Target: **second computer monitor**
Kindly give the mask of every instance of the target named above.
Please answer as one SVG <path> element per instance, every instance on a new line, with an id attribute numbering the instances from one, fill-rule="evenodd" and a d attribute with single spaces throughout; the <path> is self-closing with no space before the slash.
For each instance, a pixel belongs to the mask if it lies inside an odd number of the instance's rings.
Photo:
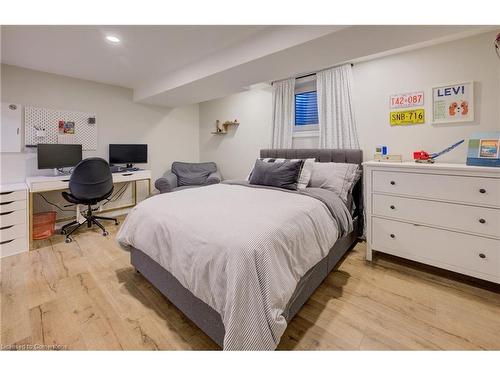
<path id="1" fill-rule="evenodd" d="M 139 163 L 147 163 L 147 144 L 109 144 L 109 162 L 112 164 L 127 164 L 127 167 L 132 167 L 132 164 Z"/>

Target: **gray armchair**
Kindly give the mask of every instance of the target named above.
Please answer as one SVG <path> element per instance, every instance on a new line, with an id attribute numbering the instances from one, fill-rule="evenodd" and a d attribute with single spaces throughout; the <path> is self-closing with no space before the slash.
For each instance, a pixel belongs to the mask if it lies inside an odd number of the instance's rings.
<path id="1" fill-rule="evenodd" d="M 162 193 L 171 192 L 184 189 L 209 185 L 219 183 L 222 179 L 215 162 L 196 163 L 174 162 L 172 165 L 171 170 L 167 171 L 163 176 L 155 181 L 155 187 Z"/>

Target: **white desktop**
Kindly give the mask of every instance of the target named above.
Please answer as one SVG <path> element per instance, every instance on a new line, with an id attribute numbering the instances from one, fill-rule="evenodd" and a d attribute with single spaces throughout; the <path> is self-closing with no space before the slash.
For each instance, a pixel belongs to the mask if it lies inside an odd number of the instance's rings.
<path id="1" fill-rule="evenodd" d="M 72 168 L 82 160 L 82 154 L 81 145 L 65 145 L 52 144 L 48 145 L 38 145 L 38 163 L 39 169 L 50 169 L 54 170 L 55 175 L 33 176 L 26 177 L 26 184 L 28 192 L 28 217 L 29 247 L 32 248 L 33 238 L 32 226 L 33 220 L 33 208 L 34 194 L 45 192 L 65 190 L 69 188 L 69 183 L 71 176 L 71 170 L 64 170 L 64 168 Z M 138 203 L 137 198 L 137 181 L 148 181 L 148 194 L 151 194 L 151 171 L 132 167 L 132 163 L 147 163 L 147 145 L 110 145 L 110 159 L 115 163 L 127 164 L 127 167 L 111 166 L 110 169 L 112 173 L 113 183 L 133 182 L 134 204 L 108 209 L 104 211 L 120 210 L 131 207 Z"/>

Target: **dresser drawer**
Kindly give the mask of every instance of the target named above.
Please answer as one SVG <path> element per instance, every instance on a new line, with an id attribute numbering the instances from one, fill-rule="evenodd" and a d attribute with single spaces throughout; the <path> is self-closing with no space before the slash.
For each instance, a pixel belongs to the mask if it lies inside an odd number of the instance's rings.
<path id="1" fill-rule="evenodd" d="M 372 178 L 373 191 L 387 193 L 420 197 L 464 203 L 477 204 L 493 207 L 500 207 L 500 179 L 462 176 L 443 175 L 433 174 L 400 172 L 380 171 L 373 171 Z"/>
<path id="2" fill-rule="evenodd" d="M 26 191 L 22 190 L 17 190 L 19 191 L 4 192 L 0 193 L 0 203 L 3 203 L 13 201 L 22 200 L 26 200 Z"/>
<path id="3" fill-rule="evenodd" d="M 500 238 L 500 209 L 455 204 L 394 196 L 378 194 L 373 194 L 372 205 L 372 214 L 376 215 L 415 222 L 432 226 L 437 226 L 484 235 Z"/>
<path id="4" fill-rule="evenodd" d="M 492 276 L 496 281 L 500 281 L 500 240 L 491 239 L 417 225 L 378 218 L 372 218 L 372 243 L 373 249 L 447 269 L 477 277 L 484 275 Z"/>
<path id="5" fill-rule="evenodd" d="M 8 241 L 2 244 L 0 244 L 0 257 L 4 257 L 8 256 L 27 251 L 28 249 L 28 242 L 26 237 L 21 237 L 23 238 L 18 238 L 11 240 Z"/>
<path id="6" fill-rule="evenodd" d="M 0 213 L 3 213 L 17 210 L 21 210 L 26 209 L 26 200 L 18 200 L 16 201 L 11 201 L 0 203 Z"/>
<path id="7" fill-rule="evenodd" d="M 23 222 L 23 224 L 10 225 L 5 227 L 0 228 L 0 242 L 2 242 L 18 238 L 25 237 L 26 237 L 27 226 Z"/>
<path id="8" fill-rule="evenodd" d="M 26 210 L 20 210 L 16 211 L 12 211 L 0 214 L 0 228 L 16 224 L 21 224 L 26 223 Z"/>

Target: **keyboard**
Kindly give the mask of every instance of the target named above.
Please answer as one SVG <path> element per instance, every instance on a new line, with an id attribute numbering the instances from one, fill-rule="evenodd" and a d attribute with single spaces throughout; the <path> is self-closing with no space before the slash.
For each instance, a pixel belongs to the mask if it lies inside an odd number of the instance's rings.
<path id="1" fill-rule="evenodd" d="M 126 171 L 126 168 L 119 166 L 110 166 L 110 169 L 111 173 L 115 173 L 122 172 Z"/>
<path id="2" fill-rule="evenodd" d="M 120 166 L 112 165 L 114 166 L 110 166 L 110 169 L 111 173 L 129 172 L 138 171 L 142 169 L 136 167 L 128 168 Z"/>

